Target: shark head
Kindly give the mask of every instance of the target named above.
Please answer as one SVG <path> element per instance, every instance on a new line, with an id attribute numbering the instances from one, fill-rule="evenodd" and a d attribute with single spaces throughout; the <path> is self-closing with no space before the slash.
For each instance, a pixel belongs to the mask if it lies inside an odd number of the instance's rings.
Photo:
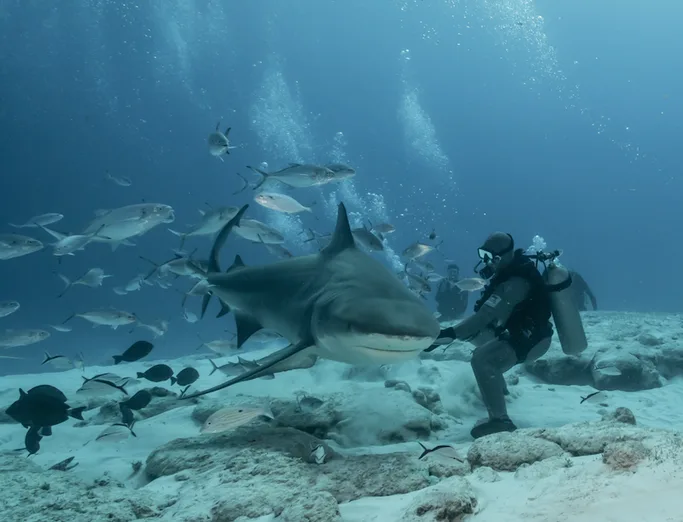
<path id="1" fill-rule="evenodd" d="M 363 298 L 362 293 L 350 292 L 337 296 L 329 303 L 316 308 L 313 319 L 313 333 L 320 356 L 356 365 L 388 364 L 414 358 L 433 343 L 440 331 L 439 324 L 428 309 L 421 303 L 411 299 L 399 300 L 395 298 L 377 297 Z"/>
<path id="2" fill-rule="evenodd" d="M 385 364 L 413 358 L 420 352 L 428 348 L 439 335 L 440 326 L 427 306 L 416 296 L 380 262 L 356 248 L 345 207 L 340 203 L 336 228 L 331 243 L 320 253 L 330 277 L 316 300 L 312 314 L 311 331 L 320 356 L 334 360 L 358 365 L 369 364 Z"/>

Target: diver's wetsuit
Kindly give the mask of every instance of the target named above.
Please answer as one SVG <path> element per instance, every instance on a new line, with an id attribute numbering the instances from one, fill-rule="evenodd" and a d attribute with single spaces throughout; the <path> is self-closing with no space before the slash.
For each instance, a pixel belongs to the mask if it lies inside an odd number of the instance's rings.
<path id="1" fill-rule="evenodd" d="M 459 289 L 450 279 L 444 279 L 439 284 L 435 297 L 437 306 L 437 310 L 440 314 L 439 321 L 452 321 L 460 318 L 466 311 L 468 304 L 468 294 Z"/>
<path id="2" fill-rule="evenodd" d="M 592 310 L 597 310 L 597 300 L 584 278 L 577 272 L 569 270 L 572 281 L 570 288 L 573 291 L 572 296 L 576 306 L 579 311 L 586 311 L 587 309 L 585 301 L 585 296 L 587 296 L 591 302 L 592 306 Z"/>
<path id="3" fill-rule="evenodd" d="M 549 320 L 551 315 L 550 297 L 542 277 L 531 260 L 523 254 L 523 250 L 517 250 L 511 263 L 493 276 L 476 305 L 474 314 L 454 327 L 445 329 L 440 336 L 470 341 L 477 346 L 473 353 L 471 365 L 490 418 L 475 426 L 471 433 L 474 438 L 502 431 L 512 431 L 517 428 L 508 417 L 504 395 L 506 389 L 503 374 L 517 364 L 529 360 L 534 360 L 544 355 L 550 346 L 553 329 Z"/>

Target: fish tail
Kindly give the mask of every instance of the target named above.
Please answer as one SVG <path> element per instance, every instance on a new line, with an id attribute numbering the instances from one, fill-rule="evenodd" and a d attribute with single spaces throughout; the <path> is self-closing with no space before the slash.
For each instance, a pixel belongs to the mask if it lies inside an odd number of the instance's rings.
<path id="1" fill-rule="evenodd" d="M 11 226 L 15 228 L 23 228 L 23 225 L 18 225 L 11 223 L 7 223 Z"/>
<path id="2" fill-rule="evenodd" d="M 140 372 L 137 372 L 137 378 L 145 378 L 145 377 L 144 373 Z"/>
<path id="3" fill-rule="evenodd" d="M 68 413 L 70 417 L 80 420 L 84 420 L 82 413 L 86 408 L 86 406 L 81 406 L 83 407 L 72 408 Z"/>
<path id="4" fill-rule="evenodd" d="M 256 174 L 261 176 L 261 178 L 253 188 L 253 190 L 255 190 L 262 186 L 266 181 L 268 178 L 270 174 L 260 169 L 254 167 L 248 166 L 245 167 L 249 169 L 256 173 Z"/>
<path id="5" fill-rule="evenodd" d="M 220 369 L 218 367 L 212 359 L 209 359 L 210 363 L 212 364 L 213 368 L 209 375 L 213 375 L 214 372 Z"/>
<path id="6" fill-rule="evenodd" d="M 419 441 L 417 441 L 420 446 L 422 447 L 423 451 L 419 457 L 418 458 L 419 461 L 421 459 L 430 452 L 430 450 L 424 445 Z"/>
<path id="7" fill-rule="evenodd" d="M 69 321 L 76 316 L 76 313 L 71 314 L 67 319 L 66 319 L 61 323 L 64 324 Z"/>
<path id="8" fill-rule="evenodd" d="M 167 230 L 173 234 L 179 237 L 180 239 L 180 244 L 179 249 L 183 249 L 184 243 L 187 237 L 187 233 L 184 233 L 176 231 L 170 228 Z"/>
<path id="9" fill-rule="evenodd" d="M 176 384 L 177 380 L 177 378 L 173 376 L 171 376 L 170 381 L 171 379 L 171 384 L 174 385 Z"/>
<path id="10" fill-rule="evenodd" d="M 52 357 L 50 355 L 46 350 L 44 353 L 45 357 L 41 365 L 44 364 L 49 361 Z"/>
<path id="11" fill-rule="evenodd" d="M 122 356 L 118 355 L 113 355 L 115 356 L 112 356 L 114 360 L 114 364 L 117 365 L 121 362 L 122 362 Z"/>

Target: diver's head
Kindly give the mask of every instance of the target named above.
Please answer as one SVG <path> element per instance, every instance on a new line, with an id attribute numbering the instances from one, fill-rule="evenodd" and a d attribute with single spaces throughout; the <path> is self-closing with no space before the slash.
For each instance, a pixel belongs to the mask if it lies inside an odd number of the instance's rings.
<path id="1" fill-rule="evenodd" d="M 510 264 L 514 257 L 514 240 L 510 234 L 501 232 L 493 232 L 478 250 L 480 261 L 475 267 L 475 272 L 478 272 L 482 278 L 489 279 L 498 272 Z M 479 270 L 476 269 L 483 263 L 484 267 Z"/>
<path id="2" fill-rule="evenodd" d="M 457 282 L 460 278 L 459 270 L 459 266 L 453 263 L 447 266 L 447 278 L 453 282 Z"/>

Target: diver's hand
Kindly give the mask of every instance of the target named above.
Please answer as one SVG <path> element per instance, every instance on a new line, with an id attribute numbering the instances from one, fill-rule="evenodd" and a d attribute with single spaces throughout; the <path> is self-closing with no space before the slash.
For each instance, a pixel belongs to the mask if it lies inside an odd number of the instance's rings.
<path id="1" fill-rule="evenodd" d="M 432 346 L 423 351 L 430 352 L 439 347 L 445 345 L 452 343 L 456 339 L 454 327 L 448 327 L 442 330 Z"/>

